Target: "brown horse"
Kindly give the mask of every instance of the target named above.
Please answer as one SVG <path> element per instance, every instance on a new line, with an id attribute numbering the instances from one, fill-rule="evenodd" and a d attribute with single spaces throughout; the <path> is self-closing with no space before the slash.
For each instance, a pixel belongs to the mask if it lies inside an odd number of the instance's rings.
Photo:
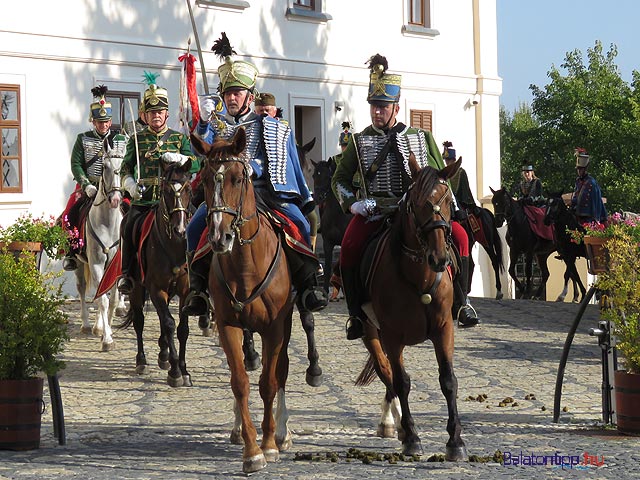
<path id="1" fill-rule="evenodd" d="M 288 416 L 285 400 L 285 387 L 289 366 L 288 347 L 292 324 L 293 300 L 289 268 L 278 236 L 265 216 L 258 213 L 249 162 L 242 155 L 246 142 L 245 130 L 240 127 L 230 141 L 218 140 L 212 145 L 206 143 L 199 137 L 192 135 L 191 140 L 195 149 L 206 156 L 202 170 L 208 214 L 209 241 L 214 253 L 209 280 L 209 288 L 216 312 L 216 319 L 221 345 L 226 355 L 230 371 L 230 381 L 235 400 L 235 423 L 230 439 L 234 443 L 243 442 L 243 471 L 249 474 L 265 467 L 267 461 L 277 461 L 281 450 L 291 447 L 291 436 L 287 426 Z M 249 380 L 243 361 L 243 328 L 258 333 L 262 339 L 262 371 L 259 382 L 259 389 L 263 402 L 262 441 L 259 447 L 256 438 L 257 433 L 249 412 Z M 273 412 L 276 393 L 278 398 L 275 419 Z"/>
<path id="2" fill-rule="evenodd" d="M 371 355 L 356 383 L 362 385 L 368 384 L 376 373 L 387 388 L 377 435 L 384 437 L 397 435 L 403 446 L 403 453 L 409 455 L 422 455 L 422 446 L 410 411 L 408 399 L 411 383 L 404 366 L 403 351 L 406 345 L 414 345 L 429 339 L 433 343 L 438 364 L 440 387 L 446 399 L 448 411 L 446 458 L 451 461 L 467 459 L 466 447 L 461 437 L 461 426 L 457 410 L 457 380 L 453 370 L 454 328 L 452 315 L 453 289 L 451 265 L 452 252 L 449 246 L 452 194 L 447 181 L 460 167 L 460 160 L 439 171 L 429 166 L 420 169 L 412 156 L 409 161 L 413 183 L 400 203 L 392 224 L 382 240 L 376 255 L 378 261 L 367 283 L 372 304 L 363 306 L 372 323 L 367 324 L 363 342 Z"/>
<path id="3" fill-rule="evenodd" d="M 188 210 L 191 193 L 190 175 L 191 160 L 184 165 L 163 165 L 163 174 L 159 180 L 160 194 L 159 204 L 155 207 L 153 223 L 149 233 L 140 250 L 140 262 L 144 269 L 144 280 L 139 273 L 134 279 L 134 289 L 129 297 L 130 309 L 120 328 L 125 328 L 133 323 L 137 339 L 136 372 L 140 374 L 147 373 L 148 369 L 143 343 L 144 316 L 143 309 L 147 292 L 157 312 L 160 321 L 161 333 L 158 342 L 160 349 L 158 364 L 162 369 L 168 370 L 167 382 L 171 387 L 186 386 L 193 386 L 186 365 L 186 345 L 189 333 L 188 316 L 180 314 L 177 335 L 179 343 L 179 353 L 176 349 L 174 339 L 176 331 L 175 321 L 169 309 L 168 303 L 175 295 L 179 296 L 179 309 L 180 313 L 189 290 L 186 260 L 186 226 L 188 222 Z"/>

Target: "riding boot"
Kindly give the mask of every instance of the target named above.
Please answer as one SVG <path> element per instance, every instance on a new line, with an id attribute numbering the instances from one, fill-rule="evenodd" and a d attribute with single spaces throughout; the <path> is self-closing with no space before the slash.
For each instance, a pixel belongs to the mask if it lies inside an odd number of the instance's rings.
<path id="1" fill-rule="evenodd" d="M 203 258 L 193 261 L 194 252 L 187 252 L 187 260 L 189 276 L 190 291 L 186 298 L 182 313 L 188 316 L 199 316 L 204 315 L 208 312 L 209 306 L 209 298 L 207 294 L 207 287 L 210 264 L 212 255 L 210 254 Z"/>
<path id="2" fill-rule="evenodd" d="M 358 267 L 341 267 L 341 274 L 343 290 L 346 299 L 349 316 L 346 326 L 346 335 L 348 340 L 354 340 L 360 338 L 364 335 L 364 331 L 363 318 L 365 317 L 361 307 L 361 300 L 359 292 L 358 271 Z"/>
<path id="3" fill-rule="evenodd" d="M 320 266 L 318 262 L 314 257 L 297 252 L 284 243 L 283 245 L 285 253 L 290 269 L 292 282 L 298 293 L 300 304 L 304 310 L 311 312 L 316 312 L 325 308 L 328 304 L 327 294 L 323 288 L 319 286 L 318 277 L 320 270 Z"/>
<path id="4" fill-rule="evenodd" d="M 121 277 L 118 283 L 117 287 L 121 295 L 130 295 L 133 289 L 133 280 L 129 274 L 134 255 L 132 251 L 133 249 L 131 234 L 130 230 L 133 230 L 127 225 L 130 220 L 133 224 L 133 219 L 127 218 L 132 214 L 130 213 L 124 217 L 121 232 L 122 232 L 120 241 L 121 257 Z"/>
<path id="5" fill-rule="evenodd" d="M 296 285 L 296 289 L 301 292 L 300 297 L 301 304 L 305 310 L 312 312 L 317 312 L 325 308 L 328 304 L 328 300 L 327 295 L 323 288 L 319 286 L 316 272 L 309 275 L 298 285 Z"/>
<path id="6" fill-rule="evenodd" d="M 469 257 L 460 257 L 461 260 L 460 271 L 454 282 L 454 295 L 453 312 L 454 318 L 456 318 L 459 326 L 464 328 L 476 326 L 479 322 L 476 311 L 471 305 L 467 296 L 465 287 L 468 283 L 469 261 Z"/>

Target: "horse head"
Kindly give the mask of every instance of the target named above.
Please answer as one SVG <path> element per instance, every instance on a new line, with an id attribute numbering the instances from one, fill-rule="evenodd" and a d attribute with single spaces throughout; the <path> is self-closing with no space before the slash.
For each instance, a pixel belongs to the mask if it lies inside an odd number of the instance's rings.
<path id="1" fill-rule="evenodd" d="M 236 237 L 241 244 L 250 242 L 252 238 L 244 239 L 241 233 L 241 229 L 248 221 L 257 217 L 255 201 L 251 179 L 252 169 L 248 162 L 242 155 L 246 145 L 246 134 L 244 128 L 239 128 L 230 140 L 218 139 L 211 145 L 206 143 L 199 136 L 191 135 L 192 145 L 206 157 L 202 171 L 202 181 L 204 185 L 209 229 L 208 239 L 215 253 L 230 253 Z M 245 216 L 248 211 L 250 216 Z"/>
<path id="2" fill-rule="evenodd" d="M 176 163 L 169 163 L 161 162 L 162 174 L 160 185 L 160 200 L 159 207 L 162 218 L 165 224 L 165 231 L 170 239 L 174 234 L 179 238 L 184 238 L 186 234 L 186 229 L 189 218 L 189 207 L 191 195 L 191 169 L 192 163 L 190 158 L 184 164 Z"/>
<path id="3" fill-rule="evenodd" d="M 544 225 L 550 225 L 556 223 L 562 214 L 566 207 L 562 198 L 562 189 L 559 193 L 553 194 L 546 200 L 545 204 L 545 208 Z"/>
<path id="4" fill-rule="evenodd" d="M 324 202 L 331 189 L 331 183 L 333 171 L 336 168 L 331 166 L 332 161 L 322 161 L 317 163 L 313 162 L 314 168 L 313 176 L 314 190 L 314 198 L 317 203 L 320 204 Z"/>
<path id="5" fill-rule="evenodd" d="M 502 227 L 507 220 L 512 216 L 513 199 L 505 187 L 502 187 L 497 191 L 490 187 L 490 189 L 493 195 L 492 200 L 496 222 L 498 228 Z"/>
<path id="6" fill-rule="evenodd" d="M 408 232 L 414 232 L 419 248 L 410 258 L 414 257 L 423 259 L 426 257 L 429 267 L 436 272 L 443 272 L 450 262 L 448 243 L 451 227 L 452 208 L 453 196 L 447 180 L 457 172 L 461 164 L 460 160 L 439 171 L 429 166 L 420 169 L 411 154 L 409 163 L 413 181 L 406 194 L 402 211 L 407 218 Z"/>
<path id="7" fill-rule="evenodd" d="M 301 146 L 296 143 L 296 148 L 300 164 L 305 180 L 310 188 L 315 191 L 315 187 L 312 183 L 315 164 L 311 159 L 307 158 L 307 154 L 312 150 L 316 141 L 315 137 L 307 143 Z"/>
<path id="8" fill-rule="evenodd" d="M 116 148 L 111 148 L 108 141 L 105 138 L 105 150 L 106 154 L 103 158 L 102 169 L 102 175 L 99 189 L 101 193 L 108 202 L 111 208 L 119 208 L 122 198 L 122 191 L 120 171 L 124 156 L 124 152 Z"/>

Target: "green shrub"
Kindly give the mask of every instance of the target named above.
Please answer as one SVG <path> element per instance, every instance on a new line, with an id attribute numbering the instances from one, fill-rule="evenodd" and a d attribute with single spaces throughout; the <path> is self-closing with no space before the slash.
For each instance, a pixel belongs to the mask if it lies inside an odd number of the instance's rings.
<path id="1" fill-rule="evenodd" d="M 63 351 L 65 341 L 69 339 L 67 331 L 67 316 L 61 309 L 64 299 L 60 286 L 55 287 L 47 280 L 47 276 L 40 273 L 31 257 L 17 258 L 11 253 L 0 251 L 0 379 L 27 379 L 35 376 L 40 372 L 50 375 L 64 367 L 64 363 L 56 357 Z"/>

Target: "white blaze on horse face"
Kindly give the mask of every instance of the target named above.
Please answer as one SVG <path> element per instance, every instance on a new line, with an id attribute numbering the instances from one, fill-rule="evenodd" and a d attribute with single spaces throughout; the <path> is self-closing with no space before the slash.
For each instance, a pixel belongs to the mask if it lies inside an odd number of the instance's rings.
<path id="1" fill-rule="evenodd" d="M 184 185 L 179 182 L 175 182 L 171 185 L 174 192 L 176 198 L 176 202 L 173 209 L 186 208 L 187 207 L 182 205 L 180 192 Z M 177 231 L 182 234 L 186 231 L 187 221 L 187 216 L 185 210 L 180 210 L 180 218 L 179 223 L 177 227 Z"/>
<path id="2" fill-rule="evenodd" d="M 217 211 L 212 214 L 213 228 L 211 234 L 211 241 L 218 241 L 221 236 L 220 231 L 222 219 L 222 212 Z M 223 201 L 222 190 L 223 186 L 222 182 L 216 181 L 214 185 L 213 200 L 214 205 L 219 206 L 223 206 Z M 224 166 L 221 164 L 216 173 L 219 174 L 224 175 Z"/>

